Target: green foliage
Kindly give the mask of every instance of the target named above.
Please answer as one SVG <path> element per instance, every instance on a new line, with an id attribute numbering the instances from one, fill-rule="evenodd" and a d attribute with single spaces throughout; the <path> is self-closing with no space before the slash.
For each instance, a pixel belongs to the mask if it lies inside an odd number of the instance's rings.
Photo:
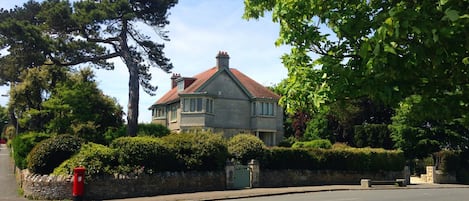
<path id="1" fill-rule="evenodd" d="M 138 129 L 137 136 L 148 136 L 161 137 L 170 134 L 170 130 L 166 127 L 162 125 L 158 124 L 153 124 L 149 123 L 151 124 L 138 124 Z M 109 144 L 115 139 L 126 136 L 127 134 L 127 127 L 125 126 L 121 126 L 117 128 L 115 127 L 110 127 L 104 134 L 104 136 L 105 144 Z"/>
<path id="2" fill-rule="evenodd" d="M 81 166 L 86 168 L 86 180 L 89 180 L 98 176 L 105 175 L 113 175 L 114 171 L 117 166 L 116 150 L 103 145 L 92 143 L 91 142 L 83 145 L 78 153 L 74 155 L 69 159 L 66 160 L 56 168 L 54 169 L 53 174 L 56 175 L 72 175 L 75 167 Z"/>
<path id="3" fill-rule="evenodd" d="M 27 163 L 26 159 L 29 153 L 35 146 L 37 144 L 44 140 L 49 138 L 51 136 L 50 135 L 43 133 L 29 132 L 31 133 L 25 133 L 20 135 L 16 137 L 12 140 L 12 147 L 14 151 L 13 153 L 13 157 L 15 161 L 15 165 L 19 168 L 21 169 L 25 169 L 27 167 Z"/>
<path id="4" fill-rule="evenodd" d="M 63 135 L 59 135 L 42 141 L 35 146 L 30 152 L 27 157 L 27 166 L 29 170 L 33 173 L 42 174 L 47 174 L 52 173 L 55 168 L 59 166 L 62 162 L 70 158 L 74 154 L 79 151 L 83 140 L 75 136 L 65 134 Z"/>
<path id="5" fill-rule="evenodd" d="M 5 131 L 9 121 L 8 114 L 8 109 L 0 105 L 0 139 L 9 137 L 5 135 Z"/>
<path id="6" fill-rule="evenodd" d="M 42 103 L 44 112 L 51 116 L 51 120 L 45 125 L 50 132 L 59 133 L 72 133 L 92 142 L 104 143 L 104 138 L 103 133 L 111 127 L 120 127 L 123 123 L 122 114 L 123 114 L 121 106 L 117 104 L 116 100 L 104 95 L 102 91 L 97 86 L 93 72 L 89 69 L 83 69 L 77 73 L 71 74 L 66 81 L 58 83 L 52 92 L 51 97 Z"/>
<path id="7" fill-rule="evenodd" d="M 364 147 L 381 148 L 390 149 L 394 148 L 392 140 L 390 136 L 390 131 L 387 125 L 383 124 L 364 124 L 362 125 L 356 125 L 354 128 L 354 133 L 355 145 L 358 147 Z"/>
<path id="8" fill-rule="evenodd" d="M 199 132 L 195 133 L 190 133 L 174 134 L 163 137 L 162 139 L 169 148 L 176 156 L 177 161 L 180 163 L 182 170 L 221 170 L 224 168 L 226 160 L 228 156 L 228 152 L 225 140 L 221 135 L 207 132 Z"/>
<path id="9" fill-rule="evenodd" d="M 161 137 L 170 134 L 170 130 L 165 126 L 160 124 L 154 124 L 151 123 L 147 124 L 138 124 L 138 128 L 137 135 L 140 136 L 148 136 Z"/>
<path id="10" fill-rule="evenodd" d="M 167 18 L 169 14 L 168 10 L 176 4 L 178 0 L 142 1 L 115 0 L 117 1 L 77 1 L 72 4 L 68 1 L 45 1 L 39 2 L 29 1 L 22 6 L 18 6 L 11 10 L 0 10 L 0 46 L 8 52 L 0 57 L 0 65 L 7 69 L 0 74 L 0 83 L 10 82 L 14 83 L 19 81 L 18 74 L 25 68 L 36 68 L 46 63 L 61 66 L 72 66 L 85 63 L 92 63 L 94 66 L 110 70 L 115 66 L 107 60 L 120 56 L 129 70 L 129 107 L 127 115 L 128 130 L 131 135 L 136 135 L 138 112 L 138 93 L 141 85 L 146 93 L 153 94 L 156 89 L 150 82 L 151 78 L 150 67 L 157 67 L 168 73 L 173 67 L 163 51 L 164 45 L 153 40 L 152 36 L 143 34 L 134 28 L 145 26 L 156 32 L 153 36 L 159 36 L 163 41 L 168 40 L 167 32 L 163 29 L 169 22 Z M 82 128 L 80 124 L 77 129 Z M 75 40 L 79 38 L 84 40 Z"/>
<path id="11" fill-rule="evenodd" d="M 397 147 L 403 150 L 408 158 L 422 158 L 427 156 L 442 149 L 442 148 L 463 149 L 468 142 L 467 136 L 469 131 L 458 123 L 446 123 L 438 119 L 436 111 L 428 111 L 427 114 L 422 114 L 421 112 L 425 111 L 425 108 L 436 108 L 435 106 L 429 105 L 427 100 L 425 100 L 420 96 L 411 96 L 402 101 L 393 118 L 393 123 L 389 126 L 391 130 L 391 136 Z M 445 115 L 443 111 L 440 115 Z"/>
<path id="12" fill-rule="evenodd" d="M 247 163 L 248 162 L 252 159 L 257 159 L 261 157 L 264 151 L 265 147 L 264 143 L 260 139 L 253 135 L 249 134 L 239 134 L 234 136 L 230 139 L 229 140 L 227 144 L 228 148 L 228 152 L 232 155 L 231 156 L 240 161 L 243 163 Z"/>
<path id="13" fill-rule="evenodd" d="M 402 171 L 405 165 L 405 159 L 403 153 L 400 151 L 379 149 L 363 148 L 352 148 L 330 149 L 315 149 L 293 148 L 268 148 L 259 163 L 263 164 L 260 168 L 269 169 L 298 169 L 321 170 L 334 170 L 357 171 L 361 172 L 366 171 L 378 172 L 379 171 Z"/>
<path id="14" fill-rule="evenodd" d="M 446 173 L 455 174 L 461 169 L 461 166 L 462 162 L 460 157 L 462 153 L 458 152 L 451 151 L 445 150 L 444 150 L 434 153 L 434 157 L 436 158 L 437 164 L 436 163 L 437 169 L 441 170 Z"/>
<path id="15" fill-rule="evenodd" d="M 312 118 L 307 124 L 307 126 L 304 134 L 303 139 L 307 141 L 319 139 L 328 139 L 333 140 L 333 136 L 332 138 L 331 133 L 329 130 L 328 123 L 327 114 L 326 110 L 321 112 L 315 113 Z"/>
<path id="16" fill-rule="evenodd" d="M 336 111 L 329 123 L 339 123 L 339 131 L 335 137 L 347 136 L 354 125 L 360 125 L 366 122 L 350 124 L 350 116 L 354 111 L 352 107 L 345 107 L 344 115 L 331 107 L 338 102 L 354 101 L 364 98 L 401 111 L 405 105 L 412 105 L 412 112 L 397 114 L 398 118 L 393 118 L 392 133 L 397 147 L 405 151 L 407 157 L 423 157 L 442 148 L 467 149 L 469 142 L 469 103 L 467 69 L 469 62 L 468 51 L 469 1 L 453 0 L 438 1 L 434 0 L 416 2 L 404 0 L 390 1 L 316 1 L 291 0 L 279 1 L 246 0 L 244 18 L 247 19 L 263 17 L 266 12 L 272 12 L 272 21 L 280 24 L 280 33 L 275 45 L 286 45 L 291 47 L 290 53 L 281 58 L 289 74 L 281 102 L 289 113 L 304 111 L 314 116 L 325 105 Z M 351 143 L 353 136 L 338 141 Z M 368 123 L 390 123 L 366 121 Z"/>
<path id="17" fill-rule="evenodd" d="M 294 143 L 298 141 L 294 136 L 290 136 L 290 137 L 284 139 L 280 142 L 279 142 L 278 146 L 281 147 L 291 147 Z"/>
<path id="18" fill-rule="evenodd" d="M 299 148 L 316 149 L 320 149 L 318 148 L 325 149 L 330 149 L 332 148 L 332 144 L 329 140 L 323 139 L 318 139 L 314 140 L 308 141 L 303 141 L 295 142 L 292 146 L 292 148 Z"/>
<path id="19" fill-rule="evenodd" d="M 129 173 L 137 169 L 144 168 L 145 173 L 150 173 L 160 171 L 173 170 L 175 167 L 175 162 L 173 153 L 166 146 L 164 141 L 158 138 L 153 137 L 149 136 L 139 136 L 137 137 L 123 137 L 115 139 L 111 144 L 110 147 L 117 150 L 117 159 L 120 165 L 120 171 L 125 173 Z"/>

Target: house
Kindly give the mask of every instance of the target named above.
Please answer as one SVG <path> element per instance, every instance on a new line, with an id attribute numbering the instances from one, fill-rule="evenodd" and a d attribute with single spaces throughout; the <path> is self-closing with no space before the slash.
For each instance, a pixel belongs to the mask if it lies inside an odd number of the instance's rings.
<path id="1" fill-rule="evenodd" d="M 279 96 L 234 68 L 230 68 L 229 63 L 230 56 L 226 52 L 219 52 L 216 58 L 216 66 L 192 77 L 184 77 L 179 74 L 174 74 L 171 78 L 171 84 L 172 88 L 149 108 L 152 112 L 152 123 L 165 125 L 174 132 L 187 131 L 198 129 L 221 133 L 226 137 L 231 137 L 240 133 L 248 133 L 255 134 L 269 146 L 275 145 L 283 139 L 283 113 L 282 108 L 278 106 Z"/>

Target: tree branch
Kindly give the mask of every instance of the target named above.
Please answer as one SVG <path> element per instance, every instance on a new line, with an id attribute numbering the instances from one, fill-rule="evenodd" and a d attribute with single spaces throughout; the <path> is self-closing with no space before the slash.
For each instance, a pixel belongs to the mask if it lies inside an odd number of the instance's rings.
<path id="1" fill-rule="evenodd" d="M 56 58 L 51 55 L 49 55 L 50 59 L 53 62 L 51 63 L 46 63 L 43 65 L 51 65 L 70 66 L 77 65 L 82 63 L 91 62 L 98 62 L 98 61 L 110 59 L 116 57 L 121 56 L 121 52 L 115 52 L 109 54 L 91 57 L 87 57 L 68 62 L 63 62 Z"/>

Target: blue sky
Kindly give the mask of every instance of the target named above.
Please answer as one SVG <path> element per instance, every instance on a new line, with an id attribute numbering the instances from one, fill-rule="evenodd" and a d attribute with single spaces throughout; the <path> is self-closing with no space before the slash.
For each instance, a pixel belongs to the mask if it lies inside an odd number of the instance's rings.
<path id="1" fill-rule="evenodd" d="M 174 65 L 173 73 L 177 73 L 187 77 L 192 76 L 209 68 L 215 66 L 215 57 L 218 51 L 227 51 L 230 56 L 230 67 L 238 69 L 263 85 L 268 86 L 278 83 L 287 76 L 287 70 L 283 67 L 280 57 L 289 50 L 285 47 L 277 47 L 273 44 L 278 36 L 279 24 L 274 24 L 268 15 L 265 19 L 245 21 L 242 17 L 244 5 L 242 0 L 181 0 L 178 4 L 170 10 L 169 24 L 166 28 L 171 41 L 165 43 L 165 53 Z M 128 96 L 128 74 L 127 69 L 119 59 L 113 59 L 117 67 L 113 71 L 95 70 L 100 89 L 106 94 L 116 98 L 126 112 Z M 151 83 L 159 87 L 155 96 L 149 96 L 144 91 L 140 91 L 139 122 L 151 122 L 151 113 L 148 109 L 154 102 L 170 89 L 170 80 L 171 74 L 167 74 L 156 68 L 151 69 L 153 77 Z M 0 8 L 10 8 L 17 4 L 23 4 L 25 0 L 18 1 L 0 0 Z M 8 98 L 0 96 L 0 105 L 6 105 Z M 9 89 L 5 87 L 0 87 L 0 94 L 6 94 Z M 145 32 L 143 26 L 141 31 Z"/>

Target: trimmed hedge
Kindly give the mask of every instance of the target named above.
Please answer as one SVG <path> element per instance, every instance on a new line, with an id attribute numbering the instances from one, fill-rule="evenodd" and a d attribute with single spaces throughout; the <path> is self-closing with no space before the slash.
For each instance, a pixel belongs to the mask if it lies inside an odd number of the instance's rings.
<path id="1" fill-rule="evenodd" d="M 324 149 L 328 149 L 332 148 L 332 144 L 329 140 L 325 139 L 318 139 L 316 140 L 309 141 L 303 142 L 295 142 L 292 146 L 292 148 L 305 148 L 316 149 L 320 148 Z"/>
<path id="2" fill-rule="evenodd" d="M 27 163 L 26 159 L 29 152 L 33 149 L 35 145 L 46 139 L 50 138 L 50 135 L 43 133 L 39 133 L 32 132 L 28 133 L 22 134 L 16 137 L 12 140 L 13 153 L 13 157 L 15 161 L 15 164 L 18 168 L 23 169 L 27 168 Z"/>
<path id="3" fill-rule="evenodd" d="M 251 160 L 252 159 L 257 159 L 261 158 L 264 152 L 265 146 L 262 140 L 261 140 L 257 137 L 251 134 L 238 134 L 231 138 L 228 142 L 228 151 L 232 157 L 238 160 L 243 164 L 245 164 Z"/>
<path id="4" fill-rule="evenodd" d="M 267 149 L 264 153 L 264 156 L 260 159 L 261 168 L 266 169 L 299 169 L 322 170 L 335 170 L 358 171 L 401 171 L 405 165 L 405 160 L 403 152 L 394 150 L 375 149 L 365 148 L 329 149 L 319 149 L 285 148 L 276 147 Z"/>
<path id="5" fill-rule="evenodd" d="M 27 166 L 29 170 L 33 173 L 42 174 L 49 174 L 64 161 L 68 159 L 79 150 L 83 141 L 82 139 L 71 135 L 66 134 L 62 135 L 59 135 L 42 141 L 35 146 L 27 156 Z"/>
<path id="6" fill-rule="evenodd" d="M 118 166 L 117 159 L 117 152 L 116 150 L 103 145 L 93 143 L 89 142 L 81 147 L 80 151 L 69 159 L 65 161 L 58 167 L 54 169 L 53 174 L 58 175 L 73 175 L 73 169 L 76 167 L 82 166 L 86 168 L 86 174 L 87 180 L 91 179 L 97 176 L 104 175 L 110 175 L 114 173 L 114 169 Z"/>
<path id="7" fill-rule="evenodd" d="M 192 133 L 174 134 L 163 137 L 162 139 L 172 152 L 175 153 L 175 156 L 179 164 L 179 170 L 198 170 L 202 171 L 213 170 L 224 170 L 226 160 L 228 157 L 228 152 L 225 141 L 222 135 L 204 132 L 199 132 L 197 133 Z"/>
<path id="8" fill-rule="evenodd" d="M 165 144 L 161 139 L 149 136 L 138 136 L 136 137 L 123 137 L 115 139 L 111 144 L 110 147 L 117 150 L 117 159 L 120 165 L 119 166 L 120 171 L 124 173 L 129 173 L 137 169 L 144 169 L 146 173 L 151 173 L 154 171 L 160 171 L 173 170 L 175 167 L 174 160 L 174 156 Z"/>

